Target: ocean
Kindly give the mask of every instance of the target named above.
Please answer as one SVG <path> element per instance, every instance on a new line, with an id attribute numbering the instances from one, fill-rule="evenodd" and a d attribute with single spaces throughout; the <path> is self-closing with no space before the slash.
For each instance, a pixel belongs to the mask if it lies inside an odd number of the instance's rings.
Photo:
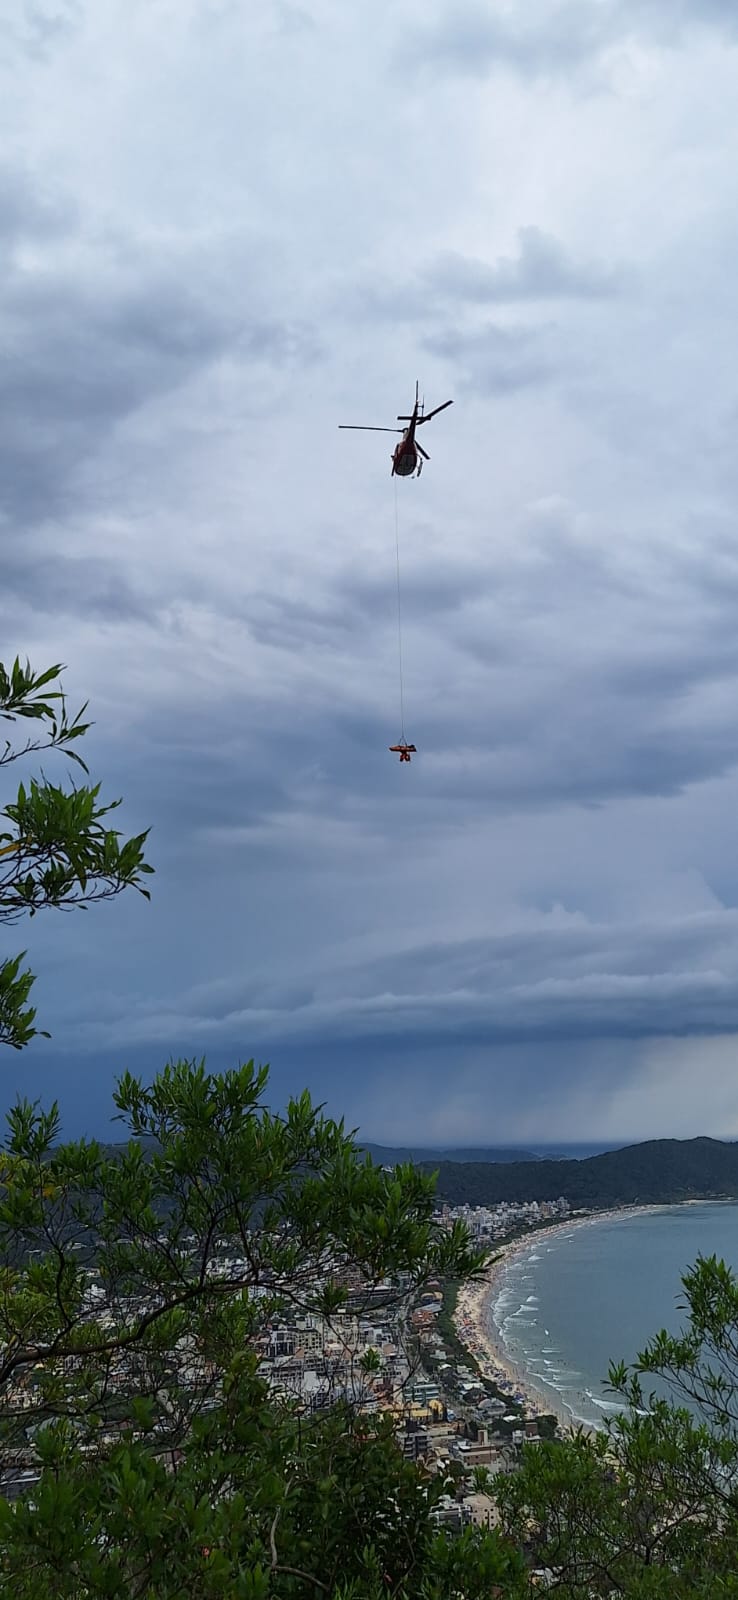
<path id="1" fill-rule="evenodd" d="M 578 1223 L 553 1233 L 537 1232 L 523 1252 L 503 1269 L 491 1305 L 493 1319 L 510 1359 L 527 1373 L 535 1386 L 565 1408 L 575 1422 L 601 1425 L 606 1414 L 622 1409 L 606 1387 L 610 1360 L 631 1361 L 661 1327 L 676 1333 L 686 1321 L 677 1304 L 684 1299 L 681 1277 L 698 1256 L 716 1254 L 738 1272 L 738 1204 L 730 1202 L 665 1207 L 653 1212 L 631 1213 L 615 1219 Z M 646 1392 L 657 1385 L 645 1379 Z"/>

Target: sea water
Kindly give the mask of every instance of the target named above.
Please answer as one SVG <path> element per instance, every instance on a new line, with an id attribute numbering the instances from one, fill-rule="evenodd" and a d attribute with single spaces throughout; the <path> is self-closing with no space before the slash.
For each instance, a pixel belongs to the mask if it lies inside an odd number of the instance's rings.
<path id="1" fill-rule="evenodd" d="M 511 1361 L 526 1371 L 540 1392 L 547 1394 L 577 1422 L 600 1425 L 606 1415 L 622 1407 L 606 1386 L 610 1361 L 632 1362 L 653 1335 L 664 1327 L 674 1334 L 686 1324 L 682 1276 L 700 1255 L 717 1255 L 738 1273 L 738 1203 L 693 1203 L 624 1215 L 612 1220 L 586 1220 L 552 1232 L 538 1231 L 528 1245 L 502 1272 L 492 1303 L 492 1315 Z M 646 1376 L 644 1390 L 660 1388 Z"/>

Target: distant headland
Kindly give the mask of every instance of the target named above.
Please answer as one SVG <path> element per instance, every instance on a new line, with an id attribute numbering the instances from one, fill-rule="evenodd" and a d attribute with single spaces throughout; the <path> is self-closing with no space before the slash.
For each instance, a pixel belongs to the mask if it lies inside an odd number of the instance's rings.
<path id="1" fill-rule="evenodd" d="M 684 1140 L 668 1139 L 647 1141 L 577 1160 L 532 1159 L 528 1160 L 473 1160 L 443 1159 L 444 1152 L 417 1161 L 425 1170 L 438 1172 L 437 1198 L 451 1205 L 492 1205 L 506 1201 L 548 1200 L 563 1196 L 571 1207 L 602 1208 L 625 1205 L 665 1204 L 698 1199 L 738 1198 L 738 1144 L 705 1137 Z M 408 1152 L 382 1149 L 383 1162 L 408 1160 Z"/>

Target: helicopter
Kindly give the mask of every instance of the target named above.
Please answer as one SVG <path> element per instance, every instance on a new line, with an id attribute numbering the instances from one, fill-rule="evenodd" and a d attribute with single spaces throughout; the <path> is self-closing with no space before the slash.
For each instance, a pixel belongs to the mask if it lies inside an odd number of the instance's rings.
<path id="1" fill-rule="evenodd" d="M 424 413 L 424 401 L 419 401 L 419 386 L 417 381 L 414 409 L 411 415 L 398 415 L 397 420 L 409 423 L 408 427 L 402 430 L 361 425 L 338 425 L 342 429 L 349 429 L 353 431 L 382 431 L 403 434 L 392 455 L 392 475 L 403 476 L 421 475 L 423 462 L 431 459 L 416 438 L 416 429 L 452 404 L 452 400 L 447 401 L 427 414 Z"/>

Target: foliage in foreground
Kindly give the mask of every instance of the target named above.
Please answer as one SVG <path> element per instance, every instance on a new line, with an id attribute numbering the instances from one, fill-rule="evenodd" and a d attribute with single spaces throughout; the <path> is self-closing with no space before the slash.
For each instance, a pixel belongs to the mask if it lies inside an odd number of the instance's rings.
<path id="1" fill-rule="evenodd" d="M 278 1116 L 265 1108 L 266 1074 L 250 1065 L 212 1077 L 201 1064 L 181 1062 L 167 1068 L 148 1088 L 125 1076 L 115 1098 L 132 1138 L 116 1153 L 91 1143 L 57 1144 L 58 1116 L 22 1104 L 11 1113 L 0 1194 L 0 1466 L 20 1472 L 32 1440 L 43 1467 L 41 1482 L 15 1500 L 0 1500 L 0 1561 L 7 1591 L 25 1600 L 181 1600 L 291 1600 L 312 1595 L 341 1600 L 520 1600 L 546 1590 L 568 1600 L 738 1600 L 738 1285 L 721 1262 L 701 1259 L 685 1279 L 687 1331 L 680 1340 L 660 1334 L 630 1371 L 613 1367 L 610 1379 L 628 1409 L 605 1434 L 525 1447 L 519 1472 L 493 1480 L 503 1523 L 499 1532 L 468 1529 L 458 1538 L 437 1531 L 432 1508 L 446 1485 L 401 1458 L 392 1418 L 363 1410 L 377 1366 L 366 1354 L 342 1363 L 318 1410 L 263 1375 L 260 1341 L 267 1323 L 307 1312 L 326 1319 L 337 1342 L 350 1349 L 351 1314 L 373 1303 L 401 1308 L 428 1278 L 463 1279 L 482 1267 L 463 1227 L 446 1232 L 434 1221 L 433 1181 L 410 1165 L 387 1174 L 363 1159 L 342 1126 L 324 1118 L 303 1095 Z M 670 1381 L 675 1401 L 652 1398 L 643 1385 L 648 1372 Z M 700 1424 L 681 1401 L 702 1405 Z M 491 1487 L 481 1470 L 474 1487 Z"/>
<path id="2" fill-rule="evenodd" d="M 473 1535 L 459 1546 L 438 1535 L 429 1515 L 442 1484 L 427 1485 L 398 1452 L 391 1421 L 361 1414 L 372 1362 L 348 1359 L 325 1410 L 312 1415 L 287 1391 L 275 1393 L 258 1373 L 259 1335 L 267 1322 L 288 1312 L 327 1317 L 337 1339 L 350 1349 L 350 1309 L 400 1302 L 430 1277 L 471 1274 L 481 1267 L 464 1228 L 445 1231 L 433 1219 L 433 1182 L 410 1165 L 388 1175 L 361 1158 L 342 1126 L 321 1116 L 305 1094 L 280 1117 L 264 1108 L 265 1072 L 248 1065 L 218 1078 L 186 1061 L 167 1068 L 148 1089 L 129 1076 L 120 1082 L 116 1102 L 134 1137 L 117 1155 L 90 1143 L 57 1145 L 58 1116 L 21 1105 L 11 1114 L 0 1219 L 3 1268 L 0 1319 L 3 1466 L 8 1467 L 33 1434 L 44 1470 L 30 1497 L 0 1505 L 0 1551 L 16 1594 L 28 1600 L 47 1596 L 261 1597 L 318 1594 L 370 1597 L 404 1593 L 444 1600 L 461 1562 L 469 1595 L 488 1595 L 490 1580 L 506 1582 L 521 1564 L 498 1536 Z"/>
<path id="3" fill-rule="evenodd" d="M 19 785 L 16 796 L 0 810 L 0 923 L 13 923 L 26 914 L 32 917 L 41 909 L 83 907 L 133 886 L 148 899 L 141 877 L 154 871 L 144 860 L 145 832 L 126 841 L 105 821 L 121 802 L 100 803 L 100 785 L 61 787 L 43 778 Z M 86 706 L 70 720 L 60 685 L 61 665 L 36 673 L 16 659 L 8 672 L 0 662 L 0 721 L 34 725 L 26 740 L 14 746 L 8 738 L 0 747 L 0 768 L 28 755 L 49 750 L 60 752 L 87 772 L 76 746 L 91 725 L 82 721 Z M 36 1011 L 28 1003 L 34 976 L 22 966 L 24 952 L 0 962 L 0 1043 L 21 1049 L 39 1032 L 34 1026 Z"/>
<path id="4" fill-rule="evenodd" d="M 723 1262 L 704 1257 L 684 1276 L 686 1332 L 677 1339 L 664 1331 L 649 1344 L 629 1371 L 623 1364 L 611 1366 L 609 1383 L 625 1407 L 604 1434 L 575 1437 L 563 1446 L 547 1444 L 525 1451 L 523 1470 L 505 1482 L 499 1494 L 505 1528 L 524 1538 L 534 1562 L 556 1573 L 556 1592 L 572 1600 L 624 1596 L 651 1600 L 714 1600 L 738 1596 L 738 1282 Z M 646 1387 L 645 1378 L 661 1380 L 659 1394 Z"/>

